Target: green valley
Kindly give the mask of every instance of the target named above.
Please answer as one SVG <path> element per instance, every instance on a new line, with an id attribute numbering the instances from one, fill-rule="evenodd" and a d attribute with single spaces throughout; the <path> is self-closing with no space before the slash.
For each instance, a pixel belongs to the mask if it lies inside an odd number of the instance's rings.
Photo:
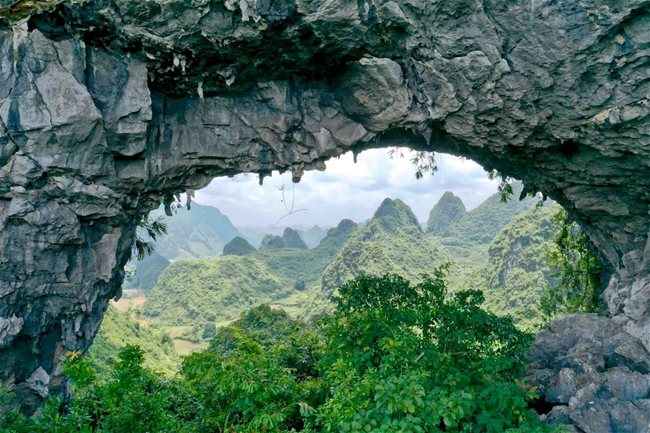
<path id="1" fill-rule="evenodd" d="M 337 227 L 330 230 L 317 247 L 312 249 L 296 248 L 287 248 L 281 236 L 277 246 L 264 248 L 244 255 L 226 255 L 213 258 L 175 261 L 163 271 L 156 286 L 149 296 L 144 308 L 144 315 L 154 322 L 167 326 L 203 326 L 208 323 L 222 323 L 236 318 L 242 311 L 261 303 L 288 303 L 287 308 L 298 298 L 303 298 L 298 307 L 319 289 L 323 272 L 334 257 L 356 230 L 356 224 L 345 219 Z M 297 244 L 296 233 L 288 232 L 289 241 Z"/>
<path id="2" fill-rule="evenodd" d="M 115 346 L 103 349 L 105 336 L 116 334 L 134 334 L 135 318 L 148 325 L 147 332 L 153 330 L 172 337 L 176 346 L 184 352 L 193 350 L 214 334 L 214 329 L 228 324 L 246 310 L 260 304 L 270 304 L 272 308 L 286 310 L 292 317 L 306 319 L 332 311 L 331 297 L 343 283 L 360 275 L 398 274 L 416 283 L 438 266 L 449 262 L 448 286 L 450 294 L 469 289 L 482 290 L 486 299 L 485 306 L 496 314 L 512 314 L 520 326 L 529 329 L 542 323 L 538 306 L 539 298 L 552 280 L 551 272 L 545 264 L 544 253 L 549 244 L 552 230 L 552 215 L 559 207 L 552 205 L 537 209 L 533 198 L 501 204 L 498 193 L 468 212 L 461 199 L 447 191 L 431 210 L 425 233 L 410 207 L 400 200 L 387 198 L 379 205 L 372 218 L 359 226 L 351 220 L 343 220 L 326 234 L 314 248 L 308 248 L 301 232 L 287 227 L 281 235 L 266 235 L 258 250 L 242 236 L 235 236 L 223 246 L 223 255 L 188 258 L 185 252 L 188 242 L 170 262 L 157 252 L 143 261 L 128 280 L 139 287 L 152 290 L 146 295 L 144 304 L 137 306 L 128 314 L 112 312 L 107 317 L 97 344 L 100 352 L 114 352 Z M 189 227 L 209 213 L 223 222 L 222 213 L 195 206 L 192 211 L 175 215 L 173 234 L 191 232 Z M 199 216 L 188 220 L 188 214 L 197 210 Z M 163 353 L 170 352 L 165 345 L 156 348 Z M 105 370 L 105 356 L 101 356 L 99 362 Z M 173 235 L 165 242 L 177 242 L 178 238 Z M 142 345 L 150 352 L 151 343 Z M 204 221 L 203 227 L 215 226 Z M 515 184 L 516 194 L 522 188 Z M 167 367 L 174 362 L 163 361 Z"/>
<path id="3" fill-rule="evenodd" d="M 549 271 L 543 267 L 544 244 L 549 236 L 551 214 L 556 207 L 535 209 L 535 199 L 528 198 L 520 202 L 501 203 L 497 193 L 476 208 L 466 213 L 462 200 L 447 192 L 432 209 L 428 224 L 428 233 L 424 232 L 410 208 L 401 200 L 385 199 L 378 207 L 373 217 L 360 227 L 350 220 L 344 220 L 335 228 L 331 229 L 315 248 L 308 249 L 299 232 L 288 228 L 281 235 L 267 235 L 258 251 L 242 237 L 234 237 L 226 247 L 225 256 L 175 260 L 162 272 L 143 309 L 144 317 L 156 326 L 195 328 L 189 338 L 198 339 L 206 325 L 227 323 L 252 306 L 267 303 L 286 310 L 296 317 L 308 317 L 331 308 L 329 298 L 336 288 L 348 280 L 362 274 L 375 275 L 395 273 L 415 282 L 442 263 L 450 262 L 449 288 L 451 292 L 467 289 L 481 289 L 485 291 L 487 307 L 498 313 L 513 313 L 528 324 L 535 322 L 534 300 L 548 285 Z M 521 186 L 515 184 L 515 192 L 519 194 Z"/>
<path id="4" fill-rule="evenodd" d="M 120 312 L 116 307 L 110 305 L 101 326 L 100 331 L 97 335 L 89 352 L 89 357 L 99 376 L 106 377 L 110 372 L 117 359 L 117 355 L 125 345 L 136 345 L 140 347 L 146 356 L 146 366 L 162 373 L 170 375 L 176 372 L 180 363 L 180 358 L 174 349 L 171 337 L 166 333 L 133 319 L 128 312 Z"/>

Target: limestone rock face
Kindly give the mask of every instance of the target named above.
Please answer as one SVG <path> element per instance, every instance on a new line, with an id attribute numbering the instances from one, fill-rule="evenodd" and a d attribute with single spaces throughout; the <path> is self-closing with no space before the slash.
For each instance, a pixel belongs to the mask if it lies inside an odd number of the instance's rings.
<path id="1" fill-rule="evenodd" d="M 85 2 L 37 0 L 0 3 L 0 282 L 0 382 L 20 395 L 26 411 L 34 410 L 46 388 L 49 394 L 64 389 L 59 362 L 66 351 L 87 349 L 110 299 L 118 296 L 138 220 L 162 201 L 168 205 L 176 193 L 203 187 L 214 177 L 254 171 L 262 178 L 273 170 L 290 171 L 298 182 L 306 169 L 324 169 L 326 159 L 351 151 L 400 145 L 461 155 L 523 181 L 528 190 L 541 190 L 563 205 L 583 225 L 600 252 L 612 277 L 604 296 L 614 322 L 650 347 L 650 195 L 650 82 L 648 76 L 650 53 L 647 0 L 534 2 L 524 1 L 335 0 L 229 1 L 169 1 L 92 0 Z"/>
<path id="2" fill-rule="evenodd" d="M 548 330 L 539 334 L 533 345 L 529 368 L 531 384 L 540 387 L 546 402 L 552 404 L 553 408 L 545 417 L 551 421 L 573 425 L 582 432 L 597 433 L 646 432 L 650 421 L 650 354 L 638 338 L 633 337 L 612 320 L 593 315 L 572 315 L 555 321 Z"/>

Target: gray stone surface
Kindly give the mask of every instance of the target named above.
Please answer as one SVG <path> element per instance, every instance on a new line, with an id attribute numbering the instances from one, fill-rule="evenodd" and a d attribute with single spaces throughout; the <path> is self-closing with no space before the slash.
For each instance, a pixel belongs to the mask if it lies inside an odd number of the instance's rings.
<path id="1" fill-rule="evenodd" d="M 540 333 L 534 342 L 530 359 L 528 382 L 539 389 L 545 402 L 554 405 L 550 413 L 544 416 L 550 421 L 573 425 L 578 432 L 597 433 L 647 433 L 650 429 L 650 354 L 641 341 L 628 333 L 611 319 L 590 314 L 568 316 L 553 322 L 548 330 Z"/>
<path id="2" fill-rule="evenodd" d="M 42 367 L 38 367 L 26 381 L 27 387 L 42 398 L 46 398 L 49 394 L 49 389 L 50 377 Z"/>
<path id="3" fill-rule="evenodd" d="M 326 159 L 351 151 L 398 145 L 462 155 L 524 181 L 528 189 L 544 191 L 583 223 L 612 276 L 604 297 L 614 322 L 650 347 L 650 195 L 650 36 L 648 0 L 538 1 L 308 0 L 252 1 L 118 0 L 62 1 L 55 11 L 33 16 L 26 24 L 8 23 L 36 10 L 49 11 L 57 1 L 1 2 L 0 8 L 0 154 L 0 317 L 15 321 L 0 328 L 0 382 L 18 391 L 28 412 L 41 397 L 25 384 L 38 367 L 50 375 L 49 392 L 61 390 L 60 359 L 64 352 L 88 348 L 110 298 L 118 296 L 137 220 L 176 193 L 205 186 L 214 177 L 254 171 L 262 178 L 273 170 L 291 171 L 296 182 L 307 169 L 324 169 Z M 607 356 L 620 367 L 642 371 L 647 363 L 634 342 Z M 583 355 L 566 360 L 570 369 L 591 366 L 594 347 L 607 343 L 594 338 L 584 342 Z M 557 399 L 571 390 L 572 375 L 566 371 Z"/>

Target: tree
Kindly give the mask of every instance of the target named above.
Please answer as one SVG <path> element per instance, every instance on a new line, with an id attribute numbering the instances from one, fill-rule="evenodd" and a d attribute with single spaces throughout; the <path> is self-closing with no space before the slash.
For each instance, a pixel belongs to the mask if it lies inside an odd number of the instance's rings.
<path id="1" fill-rule="evenodd" d="M 445 269 L 441 268 L 415 286 L 396 274 L 379 277 L 360 276 L 344 285 L 335 299 L 337 311 L 325 328 L 328 344 L 323 362 L 323 376 L 330 392 L 328 401 L 312 411 L 313 422 L 323 433 L 368 432 L 513 432 L 535 432 L 544 431 L 527 408 L 527 400 L 534 395 L 516 380 L 522 373 L 531 336 L 517 329 L 511 319 L 496 316 L 480 308 L 483 301 L 482 292 L 468 290 L 447 298 Z"/>
<path id="2" fill-rule="evenodd" d="M 213 338 L 216 334 L 217 330 L 215 323 L 210 322 L 205 325 L 205 326 L 203 330 L 202 337 L 205 340 Z"/>
<path id="3" fill-rule="evenodd" d="M 143 260 L 146 256 L 151 255 L 154 251 L 154 243 L 158 237 L 167 234 L 167 226 L 163 221 L 162 216 L 154 220 L 148 217 L 142 217 L 139 222 L 137 227 L 136 238 L 133 247 L 133 253 L 137 258 L 139 260 Z"/>
<path id="4" fill-rule="evenodd" d="M 555 228 L 557 233 L 554 240 L 554 247 L 547 250 L 545 255 L 547 262 L 551 268 L 555 269 L 555 275 L 558 282 L 543 295 L 540 304 L 543 314 L 549 319 L 561 314 L 574 313 L 597 312 L 600 308 L 600 295 L 602 268 L 588 238 L 578 225 L 572 222 L 567 211 L 562 209 L 553 216 Z"/>
<path id="5" fill-rule="evenodd" d="M 437 162 L 435 158 L 435 153 L 427 151 L 419 151 L 409 150 L 410 154 L 410 162 L 416 168 L 415 177 L 419 180 L 423 178 L 426 173 L 435 174 L 438 170 Z M 397 147 L 389 148 L 388 154 L 391 159 L 397 157 L 404 158 L 404 151 Z"/>

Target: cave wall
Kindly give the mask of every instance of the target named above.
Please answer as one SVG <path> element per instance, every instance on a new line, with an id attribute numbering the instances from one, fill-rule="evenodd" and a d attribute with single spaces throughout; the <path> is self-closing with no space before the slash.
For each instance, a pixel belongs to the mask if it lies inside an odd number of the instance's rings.
<path id="1" fill-rule="evenodd" d="M 110 298 L 119 297 L 124 265 L 128 259 L 137 221 L 162 201 L 169 203 L 175 193 L 205 187 L 213 177 L 258 172 L 261 180 L 273 170 L 292 171 L 295 182 L 309 169 L 325 169 L 325 160 L 345 152 L 397 145 L 464 156 L 523 181 L 529 191 L 541 191 L 561 203 L 585 227 L 612 276 L 603 296 L 611 320 L 650 349 L 650 25 L 650 2 L 638 0 L 561 1 L 441 0 L 358 1 L 300 0 L 156 1 L 94 0 L 80 4 L 63 2 L 25 19 L 24 2 L 9 2 L 0 29 L 0 355 L 0 383 L 18 392 L 26 411 L 33 411 L 43 397 L 64 387 L 60 369 L 61 354 L 89 347 Z M 18 21 L 10 6 L 22 7 Z"/>

